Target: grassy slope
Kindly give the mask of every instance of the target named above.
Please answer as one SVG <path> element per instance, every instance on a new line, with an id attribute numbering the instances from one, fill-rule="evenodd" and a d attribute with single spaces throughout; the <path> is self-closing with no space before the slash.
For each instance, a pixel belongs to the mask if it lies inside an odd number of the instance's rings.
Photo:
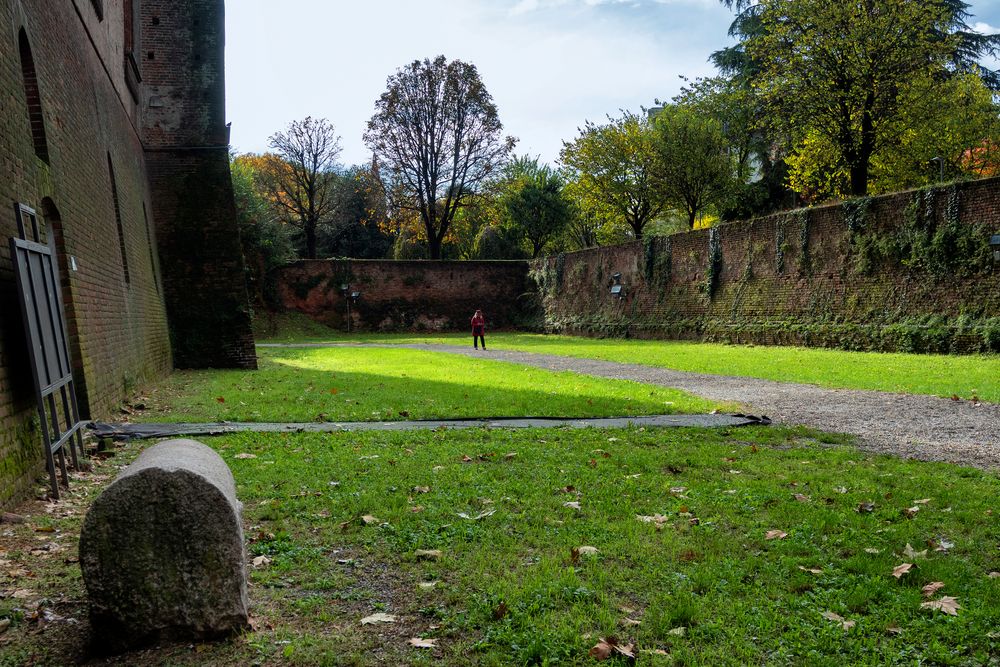
<path id="1" fill-rule="evenodd" d="M 849 448 L 820 445 L 838 439 L 799 429 L 771 429 L 689 430 L 485 431 L 268 436 L 245 434 L 207 440 L 232 467 L 244 505 L 250 558 L 266 556 L 252 571 L 250 595 L 258 631 L 221 644 L 171 645 L 141 658 L 151 664 L 442 664 L 446 665 L 593 664 L 587 653 L 600 637 L 613 635 L 641 650 L 640 664 L 981 665 L 1000 652 L 1000 581 L 987 574 L 1000 569 L 1000 527 L 993 513 L 1000 486 L 996 475 L 951 466 L 866 457 Z M 73 545 L 82 512 L 41 514 L 7 532 L 24 537 L 24 552 L 1 541 L 12 567 L 26 567 L 36 574 L 15 584 L 50 598 L 57 613 L 83 609 L 80 577 L 66 578 L 63 558 L 31 558 L 37 522 L 57 529 L 52 538 Z M 65 664 L 83 640 L 78 626 L 54 623 L 41 634 L 16 610 L 24 601 L 0 600 L 0 615 L 14 620 L 0 653 L 0 664 Z M 954 595 L 961 606 L 957 618 L 922 608 L 921 587 L 937 580 L 946 585 L 933 599 Z M 920 551 L 946 538 L 954 547 L 913 559 L 902 554 L 908 543 Z M 397 615 L 397 623 L 362 626 L 359 620 L 378 611 Z M 417 650 L 406 645 L 412 636 L 437 639 L 438 648 Z M 585 544 L 600 551 L 573 562 L 571 549 Z M 890 572 L 905 561 L 918 565 L 899 581 Z M 417 549 L 439 549 L 440 561 L 419 560 Z M 856 625 L 848 631 L 822 613 L 834 612 Z M 664 515 L 662 530 L 635 515 Z M 786 539 L 765 539 L 769 529 L 787 532 Z M 865 501 L 876 505 L 870 514 L 855 511 Z M 910 519 L 902 511 L 910 506 L 920 510 Z"/>
<path id="2" fill-rule="evenodd" d="M 260 371 L 184 371 L 175 373 L 150 394 L 147 404 L 152 408 L 141 415 L 141 419 L 156 421 L 336 421 L 518 416 L 562 416 L 571 417 L 682 413 L 703 413 L 726 406 L 692 396 L 676 390 L 633 382 L 596 379 L 567 372 L 556 373 L 500 362 L 467 358 L 439 353 L 391 349 L 343 348 L 335 349 L 260 349 Z"/>

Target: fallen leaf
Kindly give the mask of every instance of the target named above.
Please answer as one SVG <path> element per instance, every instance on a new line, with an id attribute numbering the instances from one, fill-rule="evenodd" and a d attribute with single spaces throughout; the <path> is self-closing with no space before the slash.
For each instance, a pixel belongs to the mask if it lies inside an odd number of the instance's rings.
<path id="1" fill-rule="evenodd" d="M 671 487 L 670 490 L 671 493 L 676 495 L 683 494 L 687 491 L 687 487 L 679 486 L 677 487 Z"/>
<path id="2" fill-rule="evenodd" d="M 30 598 L 34 596 L 34 591 L 27 589 L 16 589 L 11 595 L 12 598 L 19 599 L 25 599 Z"/>
<path id="3" fill-rule="evenodd" d="M 464 519 L 471 520 L 480 520 L 487 517 L 491 516 L 496 513 L 496 510 L 488 510 L 482 512 L 477 515 L 473 516 L 463 512 L 457 513 L 457 516 Z"/>
<path id="4" fill-rule="evenodd" d="M 659 514 L 656 514 L 651 516 L 639 515 L 636 518 L 642 522 L 655 524 L 657 530 L 662 529 L 663 525 L 669 521 L 667 516 Z"/>
<path id="5" fill-rule="evenodd" d="M 903 551 L 903 556 L 910 559 L 925 558 L 928 552 L 929 551 L 925 550 L 917 552 L 913 548 L 908 542 Z"/>
<path id="6" fill-rule="evenodd" d="M 892 571 L 892 576 L 898 579 L 902 578 L 905 575 L 910 572 L 914 565 L 911 563 L 904 563 L 895 567 Z"/>
<path id="7" fill-rule="evenodd" d="M 599 553 L 599 551 L 596 547 L 590 546 L 581 546 L 576 548 L 577 553 L 581 555 L 595 555 Z"/>
<path id="8" fill-rule="evenodd" d="M 254 558 L 252 561 L 254 567 L 259 567 L 269 565 L 272 561 L 269 557 L 262 555 Z"/>
<path id="9" fill-rule="evenodd" d="M 411 506 L 410 511 L 413 513 L 418 513 L 424 511 L 425 507 L 421 505 Z"/>
<path id="10" fill-rule="evenodd" d="M 810 502 L 810 497 L 807 495 L 797 493 L 792 496 L 796 501 L 804 503 Z"/>
<path id="11" fill-rule="evenodd" d="M 843 486 L 839 486 L 834 488 L 834 490 L 838 493 L 842 494 L 846 494 L 848 493 L 848 489 Z"/>
<path id="12" fill-rule="evenodd" d="M 361 624 L 366 625 L 380 623 L 395 623 L 398 618 L 394 615 L 379 612 L 361 619 Z"/>
<path id="13" fill-rule="evenodd" d="M 380 523 L 380 520 L 376 517 L 372 515 L 363 515 L 361 518 L 362 523 L 365 525 L 372 525 Z"/>
<path id="14" fill-rule="evenodd" d="M 637 626 L 641 625 L 641 621 L 634 619 L 626 617 L 626 618 L 621 619 L 621 624 L 628 626 Z"/>
<path id="15" fill-rule="evenodd" d="M 780 530 L 769 530 L 765 535 L 765 540 L 784 539 L 787 537 L 787 533 Z"/>
<path id="16" fill-rule="evenodd" d="M 994 571 L 992 571 L 986 576 L 991 579 L 995 579 L 1000 578 L 1000 572 Z"/>
<path id="17" fill-rule="evenodd" d="M 921 590 L 924 596 L 929 598 L 936 594 L 939 590 L 945 586 L 945 583 L 940 581 L 936 582 L 932 582 L 924 586 Z"/>
<path id="18" fill-rule="evenodd" d="M 589 655 L 599 661 L 604 661 L 615 655 L 621 656 L 633 660 L 635 659 L 634 649 L 634 645 L 630 644 L 626 645 L 619 644 L 617 640 L 613 637 L 601 638 L 595 646 L 589 651 Z"/>
<path id="19" fill-rule="evenodd" d="M 859 513 L 872 513 L 875 508 L 875 504 L 871 502 L 862 502 L 857 506 L 856 511 Z"/>
<path id="20" fill-rule="evenodd" d="M 941 599 L 922 603 L 920 607 L 934 610 L 938 610 L 946 614 L 954 616 L 958 616 L 958 611 L 961 607 L 956 598 L 949 596 L 943 596 Z"/>
<path id="21" fill-rule="evenodd" d="M 937 552 L 942 552 L 946 553 L 955 546 L 953 542 L 943 537 L 939 537 L 933 550 Z"/>
<path id="22" fill-rule="evenodd" d="M 681 627 L 674 628 L 666 633 L 669 635 L 681 637 L 685 636 L 687 632 L 687 628 L 683 626 L 679 626 Z"/>
<path id="23" fill-rule="evenodd" d="M 0 619 L 0 634 L 4 633 L 9 627 L 12 621 L 8 618 Z"/>
<path id="24" fill-rule="evenodd" d="M 437 648 L 437 639 L 424 639 L 415 637 L 408 640 L 408 644 L 413 647 L 420 648 Z"/>
<path id="25" fill-rule="evenodd" d="M 822 614 L 823 618 L 839 623 L 844 630 L 849 630 L 855 626 L 857 622 L 844 619 L 844 618 L 832 611 L 827 611 Z"/>
<path id="26" fill-rule="evenodd" d="M 517 452 L 508 452 L 502 457 L 506 461 L 510 461 L 514 460 L 517 456 Z"/>
<path id="27" fill-rule="evenodd" d="M 920 499 L 912 501 L 914 505 L 924 505 L 928 504 L 931 500 L 930 498 L 926 498 L 924 499 Z"/>
<path id="28" fill-rule="evenodd" d="M 430 487 L 426 486 L 416 486 L 412 488 L 412 492 L 418 494 L 426 494 L 430 492 Z"/>
<path id="29" fill-rule="evenodd" d="M 258 457 L 251 453 L 242 452 L 244 453 L 235 454 L 234 458 L 244 460 L 252 459 L 256 459 Z"/>
<path id="30" fill-rule="evenodd" d="M 440 550 L 425 550 L 419 549 L 414 552 L 414 556 L 419 560 L 439 560 L 443 556 L 443 552 Z"/>
<path id="31" fill-rule="evenodd" d="M 430 582 L 422 582 L 418 583 L 418 587 L 425 590 L 430 590 L 435 588 L 438 582 L 436 581 L 432 581 Z"/>
<path id="32" fill-rule="evenodd" d="M 913 506 L 902 510 L 902 513 L 906 518 L 913 519 L 920 510 L 920 506 Z"/>
<path id="33" fill-rule="evenodd" d="M 509 614 L 509 609 L 505 602 L 501 601 L 493 613 L 494 620 L 501 620 Z"/>
<path id="34" fill-rule="evenodd" d="M 823 570 L 816 568 L 808 568 L 801 566 L 797 567 L 802 571 L 817 575 L 822 574 Z"/>
<path id="35" fill-rule="evenodd" d="M 577 501 L 572 501 L 568 502 L 564 502 L 562 506 L 569 508 L 579 510 L 581 509 L 581 504 Z"/>
<path id="36" fill-rule="evenodd" d="M 601 639 L 595 646 L 590 649 L 589 655 L 598 661 L 604 661 L 611 657 L 614 649 L 612 645 Z"/>
<path id="37" fill-rule="evenodd" d="M 221 396 L 215 398 L 216 401 L 221 404 L 225 403 L 225 398 Z"/>
<path id="38" fill-rule="evenodd" d="M 461 459 L 463 463 L 468 463 L 473 461 L 473 459 L 467 455 L 463 455 Z"/>
<path id="39" fill-rule="evenodd" d="M 903 632 L 901 628 L 896 624 L 892 623 L 886 627 L 886 632 L 891 634 L 898 635 Z"/>
<path id="40" fill-rule="evenodd" d="M 864 551 L 869 554 L 877 554 L 881 553 L 881 550 L 876 548 L 865 548 Z"/>

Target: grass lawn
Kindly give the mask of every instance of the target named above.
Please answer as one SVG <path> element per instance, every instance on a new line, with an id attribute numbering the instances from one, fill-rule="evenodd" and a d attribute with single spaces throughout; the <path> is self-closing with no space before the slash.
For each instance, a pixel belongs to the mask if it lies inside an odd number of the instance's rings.
<path id="1" fill-rule="evenodd" d="M 799 664 L 804 665 L 987 665 L 1000 651 L 1000 574 L 1000 524 L 996 515 L 1000 478 L 981 471 L 862 455 L 837 438 L 801 429 L 770 428 L 719 430 L 567 430 L 265 435 L 243 434 L 207 439 L 232 468 L 243 504 L 251 573 L 250 597 L 257 631 L 217 644 L 179 644 L 123 658 L 121 664 L 462 665 L 597 664 L 587 653 L 602 637 L 633 645 L 641 665 Z M 0 617 L 11 619 L 0 650 L 0 665 L 66 664 L 83 649 L 86 625 L 31 620 L 37 602 L 58 616 L 86 617 L 75 551 L 82 508 L 139 446 L 133 443 L 74 486 L 69 500 L 50 513 L 38 506 L 26 524 L 12 525 L 0 537 L 8 588 L 21 591 L 0 601 Z M 955 597 L 957 617 L 923 606 Z M 362 619 L 377 613 L 391 614 L 394 622 L 363 624 Z M 43 541 L 58 545 L 44 557 L 31 553 Z M 431 640 L 432 649 L 409 646 L 412 638 Z M 892 570 L 908 562 L 910 571 L 896 579 Z M 944 587 L 928 595 L 921 590 L 936 581 Z"/>
<path id="2" fill-rule="evenodd" d="M 488 345 L 495 348 L 631 363 L 693 372 L 750 377 L 781 381 L 816 384 L 824 387 L 874 390 L 970 399 L 974 397 L 987 402 L 1000 402 L 1000 355 L 930 355 L 859 352 L 814 348 L 730 345 L 692 342 L 607 339 L 537 334 L 491 333 L 487 338 Z M 463 335 L 361 334 L 348 336 L 299 317 L 284 317 L 279 326 L 257 342 L 349 341 L 395 343 L 467 344 L 470 337 Z"/>
<path id="3" fill-rule="evenodd" d="M 563 372 L 551 372 L 503 362 L 467 358 L 449 354 L 398 349 L 349 348 L 327 349 L 259 349 L 260 371 L 179 371 L 151 391 L 138 418 L 145 421 L 195 422 L 224 420 L 260 422 L 363 421 L 410 419 L 518 416 L 589 417 L 684 413 L 703 413 L 737 406 L 708 401 L 674 389 L 627 381 L 612 381 Z"/>

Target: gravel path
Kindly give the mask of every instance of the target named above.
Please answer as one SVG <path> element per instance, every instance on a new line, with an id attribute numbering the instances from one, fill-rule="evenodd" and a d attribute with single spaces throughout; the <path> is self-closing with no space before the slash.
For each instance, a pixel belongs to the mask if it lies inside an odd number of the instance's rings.
<path id="1" fill-rule="evenodd" d="M 477 351 L 464 346 L 419 344 L 401 345 L 372 345 L 380 347 L 400 347 L 506 361 L 557 371 L 565 370 L 594 376 L 638 381 L 676 388 L 713 400 L 739 402 L 752 414 L 766 415 L 777 423 L 803 425 L 827 431 L 853 434 L 860 438 L 859 447 L 869 451 L 925 460 L 935 460 L 992 469 L 1000 468 L 1000 405 L 884 392 L 820 388 L 816 386 L 749 378 L 690 373 L 640 365 L 506 350 Z M 293 345 L 296 346 L 345 346 L 341 344 Z"/>

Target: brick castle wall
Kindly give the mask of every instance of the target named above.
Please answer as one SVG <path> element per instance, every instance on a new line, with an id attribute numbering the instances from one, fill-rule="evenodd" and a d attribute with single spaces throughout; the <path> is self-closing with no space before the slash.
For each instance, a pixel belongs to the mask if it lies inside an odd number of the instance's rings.
<path id="1" fill-rule="evenodd" d="M 104 20 L 99 19 L 91 0 L 0 0 L 0 119 L 0 303 L 0 506 L 22 497 L 44 465 L 21 318 L 16 301 L 8 238 L 17 235 L 12 201 L 35 207 L 47 234 L 56 233 L 78 391 L 84 415 L 109 418 L 122 397 L 146 381 L 166 374 L 172 363 L 155 246 L 151 192 L 138 124 L 141 112 L 127 85 L 121 36 L 123 28 L 121 0 L 104 0 Z M 36 156 L 22 75 L 19 41 L 21 29 L 29 43 L 38 86 L 41 116 L 48 150 L 48 163 Z M 126 282 L 108 159 L 114 172 L 123 244 L 130 277 Z"/>
<path id="2" fill-rule="evenodd" d="M 483 309 L 490 329 L 519 328 L 536 318 L 537 298 L 527 279 L 527 263 L 518 261 L 483 261 L 479 262 L 360 260 L 302 260 L 277 270 L 272 276 L 277 307 L 300 312 L 336 329 L 346 329 L 347 301 L 341 292 L 342 283 L 361 293 L 361 298 L 351 308 L 352 329 L 359 331 L 463 331 L 469 329 L 469 321 L 476 309 Z"/>
<path id="3" fill-rule="evenodd" d="M 800 344 L 865 349 L 949 352 L 1000 351 L 1000 268 L 990 260 L 989 237 L 1000 232 L 1000 179 L 990 179 L 869 199 L 866 213 L 855 204 L 823 206 L 649 240 L 550 257 L 535 263 L 532 271 L 542 288 L 547 330 L 579 334 L 696 339 L 765 344 Z M 614 300 L 609 293 L 614 273 L 620 273 L 626 297 Z M 712 236 L 718 247 L 714 286 L 710 287 Z"/>

